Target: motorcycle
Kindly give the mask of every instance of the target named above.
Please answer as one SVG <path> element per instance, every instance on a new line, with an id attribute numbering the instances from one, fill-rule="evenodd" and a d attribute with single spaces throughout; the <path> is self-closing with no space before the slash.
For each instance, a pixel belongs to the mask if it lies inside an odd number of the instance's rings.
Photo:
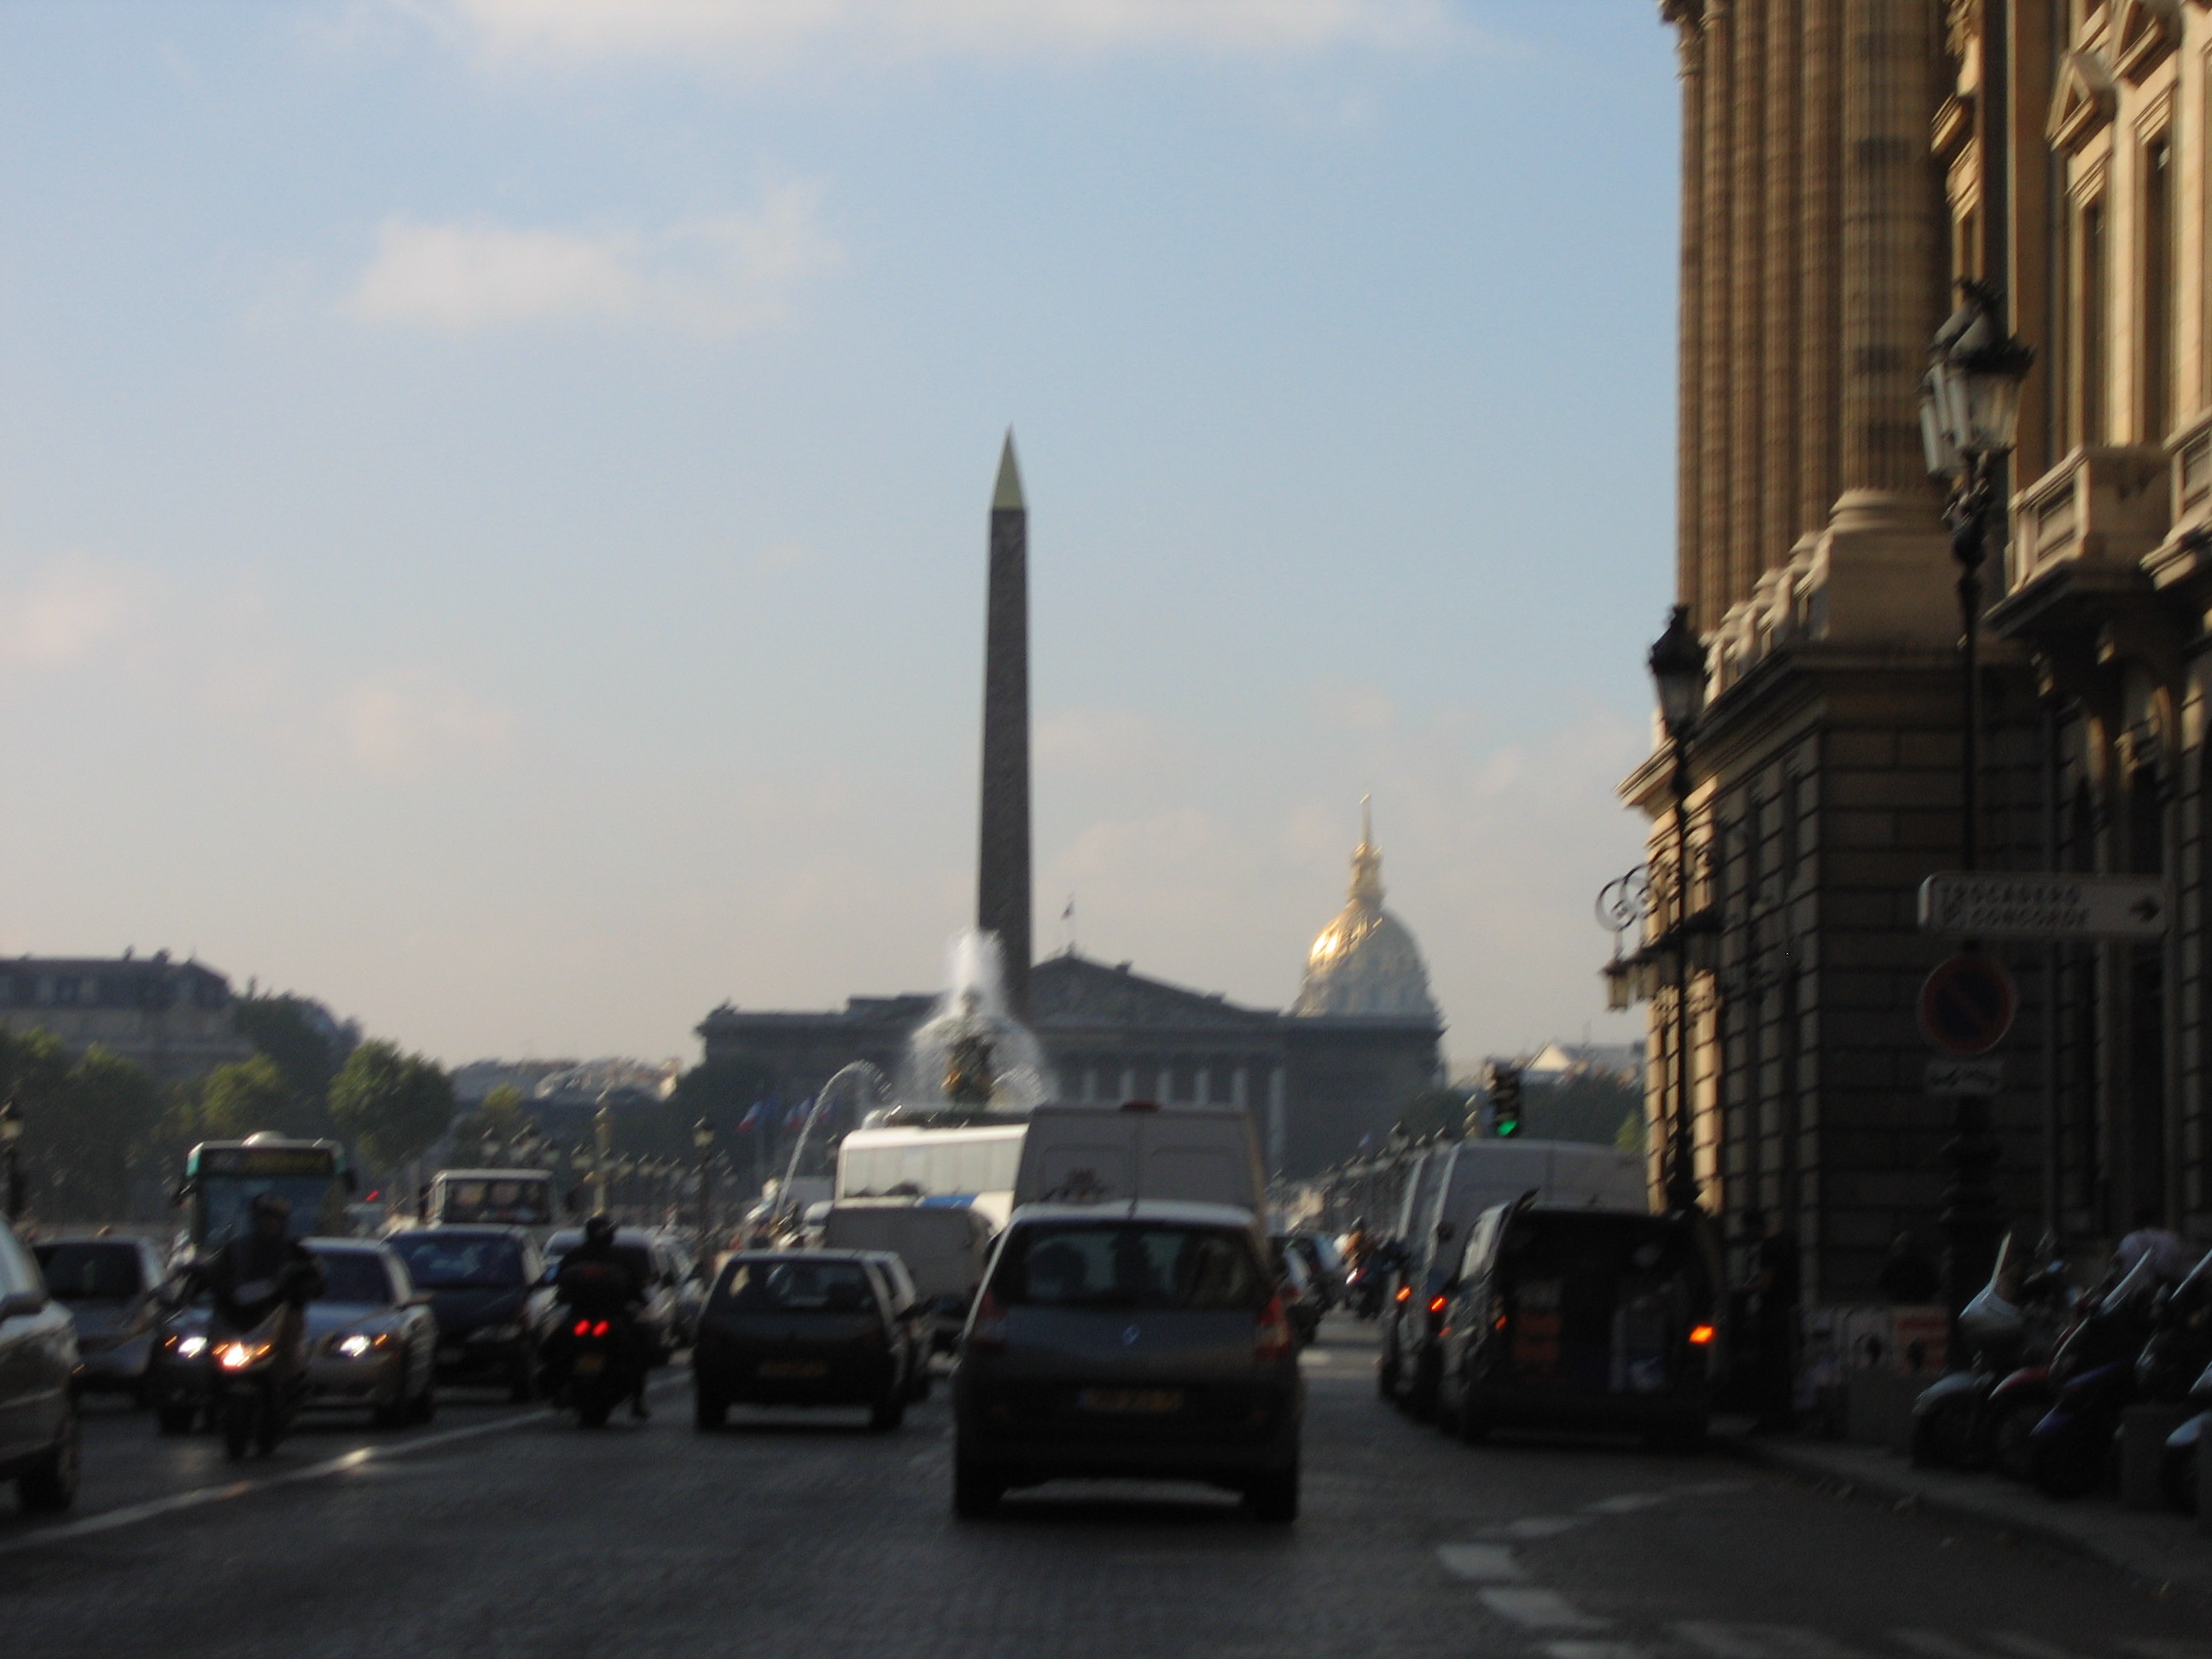
<path id="1" fill-rule="evenodd" d="M 580 1425 L 588 1428 L 605 1427 L 617 1406 L 631 1396 L 636 1386 L 635 1343 L 624 1321 L 580 1313 L 556 1328 L 549 1346 L 555 1351 L 550 1357 L 545 1391 L 559 1407 L 575 1409 Z"/>
<path id="2" fill-rule="evenodd" d="M 1958 1322 L 1961 1346 L 1972 1355 L 1970 1369 L 1948 1374 L 1918 1395 L 1914 1403 L 1909 1453 L 1915 1467 L 1979 1469 L 1996 1460 L 2000 1384 L 2031 1368 L 2039 1379 L 2066 1321 L 2072 1294 L 2060 1260 L 2034 1268 L 2009 1233 L 2001 1244 L 1990 1282 L 1963 1308 Z M 2039 1405 L 2034 1416 L 2019 1423 L 2010 1438 L 2020 1443 L 2045 1406 Z M 2017 1412 L 2027 1395 L 2016 1386 L 2002 1400 Z"/>
<path id="3" fill-rule="evenodd" d="M 2030 1480 L 2047 1497 L 2063 1499 L 2081 1496 L 2094 1488 L 2105 1472 L 2124 1409 L 2138 1397 L 2138 1362 L 2151 1340 L 2163 1297 L 2153 1256 L 2146 1255 L 2091 1308 L 2054 1357 L 2052 1373 L 2057 1385 L 2055 1399 L 2027 1437 L 2027 1462 Z"/>
<path id="4" fill-rule="evenodd" d="M 2203 1497 L 2198 1488 L 2200 1443 L 2212 1430 L 2212 1364 L 2209 1364 L 2189 1391 L 2187 1403 L 2198 1408 L 2197 1414 L 2179 1425 L 2165 1442 L 2160 1465 L 2160 1485 L 2164 1496 L 2174 1507 L 2191 1515 L 2197 1514 Z"/>
<path id="5" fill-rule="evenodd" d="M 246 1333 L 224 1338 L 214 1345 L 215 1416 L 221 1425 L 227 1456 L 233 1461 L 242 1460 L 251 1447 L 264 1456 L 272 1454 L 289 1426 L 297 1407 L 297 1367 L 283 1350 L 296 1340 L 290 1309 L 280 1306 Z"/>

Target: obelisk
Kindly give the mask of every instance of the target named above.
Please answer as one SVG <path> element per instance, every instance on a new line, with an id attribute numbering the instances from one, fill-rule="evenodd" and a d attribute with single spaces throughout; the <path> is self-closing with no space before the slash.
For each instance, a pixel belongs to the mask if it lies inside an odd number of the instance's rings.
<path id="1" fill-rule="evenodd" d="M 999 938 L 1009 1012 L 1025 1020 L 1030 1012 L 1030 973 L 1032 962 L 1029 690 L 1027 655 L 1026 514 L 1011 428 L 1006 437 L 991 507 L 981 793 L 977 927 Z"/>

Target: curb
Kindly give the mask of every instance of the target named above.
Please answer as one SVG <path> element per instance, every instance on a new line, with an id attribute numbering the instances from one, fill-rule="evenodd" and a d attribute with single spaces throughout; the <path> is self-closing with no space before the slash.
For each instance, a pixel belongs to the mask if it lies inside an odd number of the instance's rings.
<path id="1" fill-rule="evenodd" d="M 2118 1571 L 2157 1595 L 2180 1596 L 2212 1607 L 2212 1551 L 2207 1551 L 2202 1569 L 2179 1579 L 2127 1551 L 2112 1548 L 2067 1526 L 2057 1515 L 2048 1519 L 1930 1488 L 1915 1479 L 1910 1468 L 1872 1471 L 1838 1469 L 1814 1453 L 1745 1436 L 1715 1437 L 1715 1443 L 1742 1460 L 1817 1479 L 1891 1502 L 1909 1500 L 1917 1508 L 2029 1539 Z"/>

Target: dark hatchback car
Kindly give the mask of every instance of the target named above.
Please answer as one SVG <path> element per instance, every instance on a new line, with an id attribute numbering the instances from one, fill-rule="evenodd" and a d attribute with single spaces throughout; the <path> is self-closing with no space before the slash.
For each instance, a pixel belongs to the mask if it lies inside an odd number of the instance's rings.
<path id="1" fill-rule="evenodd" d="M 916 1356 L 892 1287 L 879 1266 L 861 1252 L 742 1253 L 726 1262 L 702 1314 L 693 1359 L 696 1425 L 702 1430 L 720 1427 L 730 1406 L 866 1406 L 873 1428 L 898 1426 L 912 1389 Z"/>
<path id="2" fill-rule="evenodd" d="M 453 1225 L 404 1231 L 384 1241 L 404 1261 L 414 1288 L 428 1295 L 438 1328 L 436 1361 L 440 1381 L 505 1387 L 517 1402 L 534 1396 L 538 1352 L 556 1314 L 553 1291 L 542 1284 L 544 1260 L 526 1230 L 502 1225 Z"/>
<path id="3" fill-rule="evenodd" d="M 963 1519 L 989 1512 L 1006 1489 L 1060 1478 L 1137 1478 L 1206 1481 L 1239 1492 L 1259 1519 L 1285 1523 L 1296 1518 L 1304 1394 L 1294 1334 L 1269 1270 L 1267 1242 L 1243 1210 L 1206 1204 L 1141 1201 L 1109 1206 L 1038 1205 L 1018 1210 L 1002 1237 L 964 1335 L 952 1382 L 956 1427 L 954 1510 Z"/>
<path id="4" fill-rule="evenodd" d="M 1524 1201 L 1486 1211 L 1473 1229 L 1443 1317 L 1437 1413 L 1443 1430 L 1474 1440 L 1498 1425 L 1638 1431 L 1662 1442 L 1693 1442 L 1705 1432 L 1716 1363 L 1715 1268 L 1697 1225 L 1685 1218 L 1583 1209 L 1540 1208 Z"/>
<path id="5" fill-rule="evenodd" d="M 150 1367 L 160 1325 L 171 1308 L 169 1276 L 155 1246 L 142 1239 L 113 1237 L 49 1240 L 33 1247 L 50 1294 L 66 1309 L 75 1323 L 82 1362 L 78 1387 L 84 1392 L 128 1392 L 143 1404 L 150 1399 Z"/>

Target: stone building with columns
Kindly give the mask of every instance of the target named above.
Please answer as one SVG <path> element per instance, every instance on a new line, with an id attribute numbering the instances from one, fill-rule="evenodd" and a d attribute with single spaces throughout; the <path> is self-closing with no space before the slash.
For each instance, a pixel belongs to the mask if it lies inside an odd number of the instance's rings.
<path id="1" fill-rule="evenodd" d="M 1994 1110 L 1996 1198 L 2007 1220 L 2094 1248 L 2144 1208 L 2209 1230 L 2202 1081 L 2201 685 L 2196 653 L 2212 586 L 2200 568 L 2212 480 L 2203 248 L 2212 17 L 2188 0 L 1662 0 L 1680 48 L 1683 159 L 1676 589 L 1709 653 L 1708 703 L 1690 745 L 1689 870 L 1674 872 L 1671 752 L 1662 735 L 1622 792 L 1652 818 L 1653 933 L 1685 914 L 1711 927 L 1684 984 L 1653 992 L 1649 1096 L 1655 1120 L 1674 1120 L 1676 998 L 1688 1001 L 1691 1110 L 1703 1204 L 1733 1222 L 1753 1207 L 1779 1213 L 1802 1244 L 1808 1297 L 1844 1301 L 1869 1291 L 1886 1243 L 1903 1227 L 1936 1242 L 1950 1110 L 1923 1092 L 1927 1048 L 1913 1015 L 1918 981 L 1955 944 L 1917 931 L 1917 885 L 1960 857 L 1961 632 L 1942 491 L 1926 477 L 1917 430 L 1918 385 L 1958 276 L 1984 279 L 2008 298 L 2010 326 L 2039 351 L 2023 408 L 2008 547 L 1988 571 L 1979 839 L 1984 868 L 2165 872 L 2182 884 L 2186 926 L 2164 946 L 2006 950 L 2022 999 Z"/>
<path id="2" fill-rule="evenodd" d="M 1442 1027 L 1413 933 L 1382 905 L 1381 856 L 1364 825 L 1346 905 L 1315 939 L 1298 1003 L 1288 1012 L 1249 1007 L 1082 956 L 1072 948 L 1031 968 L 1030 1022 L 1043 1047 L 1061 1101 L 1113 1105 L 1134 1097 L 1174 1105 L 1235 1104 L 1252 1113 L 1272 1174 L 1306 1175 L 1356 1153 L 1364 1140 L 1380 1142 L 1410 1097 L 1440 1082 Z M 740 1055 L 773 1067 L 786 1102 L 812 1095 L 842 1066 L 862 1058 L 897 1077 L 911 1033 L 932 1014 L 937 999 L 919 994 L 850 999 L 842 1012 L 791 1012 L 716 1008 L 698 1026 L 707 1060 Z"/>

